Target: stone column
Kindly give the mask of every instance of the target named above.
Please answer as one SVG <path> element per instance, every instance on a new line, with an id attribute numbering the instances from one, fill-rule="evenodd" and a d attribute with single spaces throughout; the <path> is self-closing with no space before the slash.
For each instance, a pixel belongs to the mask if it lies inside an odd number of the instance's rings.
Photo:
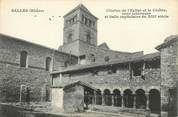
<path id="1" fill-rule="evenodd" d="M 125 107 L 124 100 L 124 96 L 122 92 L 121 97 L 122 102 L 121 107 L 124 108 Z"/>
<path id="2" fill-rule="evenodd" d="M 170 94 L 169 93 L 169 88 L 167 86 L 163 86 L 162 84 L 161 89 L 161 93 L 160 91 L 161 95 L 160 93 L 161 99 L 161 108 L 160 106 L 161 112 L 161 116 L 163 117 L 167 117 L 168 113 L 169 101 Z"/>
<path id="3" fill-rule="evenodd" d="M 95 90 L 92 98 L 92 104 L 96 104 L 96 92 Z"/>
<path id="4" fill-rule="evenodd" d="M 104 94 L 105 93 L 100 94 L 102 95 L 102 105 L 104 106 L 105 105 Z"/>
<path id="5" fill-rule="evenodd" d="M 136 109 L 136 94 L 133 94 L 133 108 Z"/>
<path id="6" fill-rule="evenodd" d="M 114 106 L 114 94 L 110 95 L 112 96 L 111 100 L 112 98 L 112 106 Z"/>
<path id="7" fill-rule="evenodd" d="M 150 110 L 149 105 L 149 93 L 147 93 L 149 92 L 145 93 L 146 97 L 146 110 Z"/>

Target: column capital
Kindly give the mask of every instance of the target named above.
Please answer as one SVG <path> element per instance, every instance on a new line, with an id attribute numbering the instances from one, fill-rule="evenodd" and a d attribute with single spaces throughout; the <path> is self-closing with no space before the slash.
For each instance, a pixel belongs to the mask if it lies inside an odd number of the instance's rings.
<path id="1" fill-rule="evenodd" d="M 123 91 L 120 91 L 120 94 L 121 96 L 125 94 L 124 93 Z"/>
<path id="2" fill-rule="evenodd" d="M 149 92 L 145 92 L 145 95 L 149 95 Z"/>
<path id="3" fill-rule="evenodd" d="M 134 92 L 131 94 L 134 96 L 136 96 L 136 93 Z"/>

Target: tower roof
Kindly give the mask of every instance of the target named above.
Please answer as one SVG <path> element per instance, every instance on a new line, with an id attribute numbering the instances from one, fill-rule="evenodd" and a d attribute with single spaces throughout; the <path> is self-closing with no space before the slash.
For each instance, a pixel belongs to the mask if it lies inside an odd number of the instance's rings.
<path id="1" fill-rule="evenodd" d="M 106 43 L 105 42 L 101 44 L 97 47 L 104 49 L 108 49 L 106 50 L 110 49 Z"/>
<path id="2" fill-rule="evenodd" d="M 174 43 L 178 41 L 178 35 L 172 35 L 168 37 L 167 37 L 162 44 L 161 44 L 156 47 L 154 48 L 158 50 L 159 50 L 168 46 L 172 44 L 173 43 Z"/>
<path id="3" fill-rule="evenodd" d="M 97 19 L 99 19 L 91 13 L 83 4 L 80 4 L 72 10 L 70 11 L 66 14 L 63 16 L 65 17 L 70 14 L 74 12 L 79 9 L 80 9 L 89 14 L 90 15 L 91 15 Z"/>

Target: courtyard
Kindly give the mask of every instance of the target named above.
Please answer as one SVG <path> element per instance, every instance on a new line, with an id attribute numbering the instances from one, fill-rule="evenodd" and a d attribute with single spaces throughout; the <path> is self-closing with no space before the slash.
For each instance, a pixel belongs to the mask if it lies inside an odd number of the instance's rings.
<path id="1" fill-rule="evenodd" d="M 132 113 L 129 109 L 124 111 L 122 110 L 117 111 L 119 112 L 103 112 L 100 110 L 95 110 L 89 109 L 84 112 L 76 113 L 66 113 L 61 110 L 53 108 L 50 103 L 41 103 L 37 102 L 39 103 L 32 103 L 29 105 L 20 105 L 20 103 L 1 103 L 0 106 L 0 116 L 3 117 L 160 117 L 156 114 L 154 114 L 146 115 L 138 113 Z M 107 108 L 108 107 L 104 108 L 107 109 Z"/>

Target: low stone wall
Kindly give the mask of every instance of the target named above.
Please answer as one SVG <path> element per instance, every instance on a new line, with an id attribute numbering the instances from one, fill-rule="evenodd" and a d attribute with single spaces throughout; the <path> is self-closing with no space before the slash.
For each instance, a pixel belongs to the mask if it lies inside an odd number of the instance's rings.
<path id="1" fill-rule="evenodd" d="M 149 110 L 137 109 L 127 108 L 113 107 L 109 106 L 95 105 L 90 105 L 89 108 L 93 111 L 107 112 L 114 113 L 125 113 L 133 115 L 139 117 L 150 117 L 150 111 Z"/>
<path id="2" fill-rule="evenodd" d="M 68 116 L 59 115 L 49 114 L 47 113 L 37 112 L 25 110 L 24 108 L 18 107 L 13 106 L 4 104 L 0 104 L 0 117 L 66 117 Z"/>

